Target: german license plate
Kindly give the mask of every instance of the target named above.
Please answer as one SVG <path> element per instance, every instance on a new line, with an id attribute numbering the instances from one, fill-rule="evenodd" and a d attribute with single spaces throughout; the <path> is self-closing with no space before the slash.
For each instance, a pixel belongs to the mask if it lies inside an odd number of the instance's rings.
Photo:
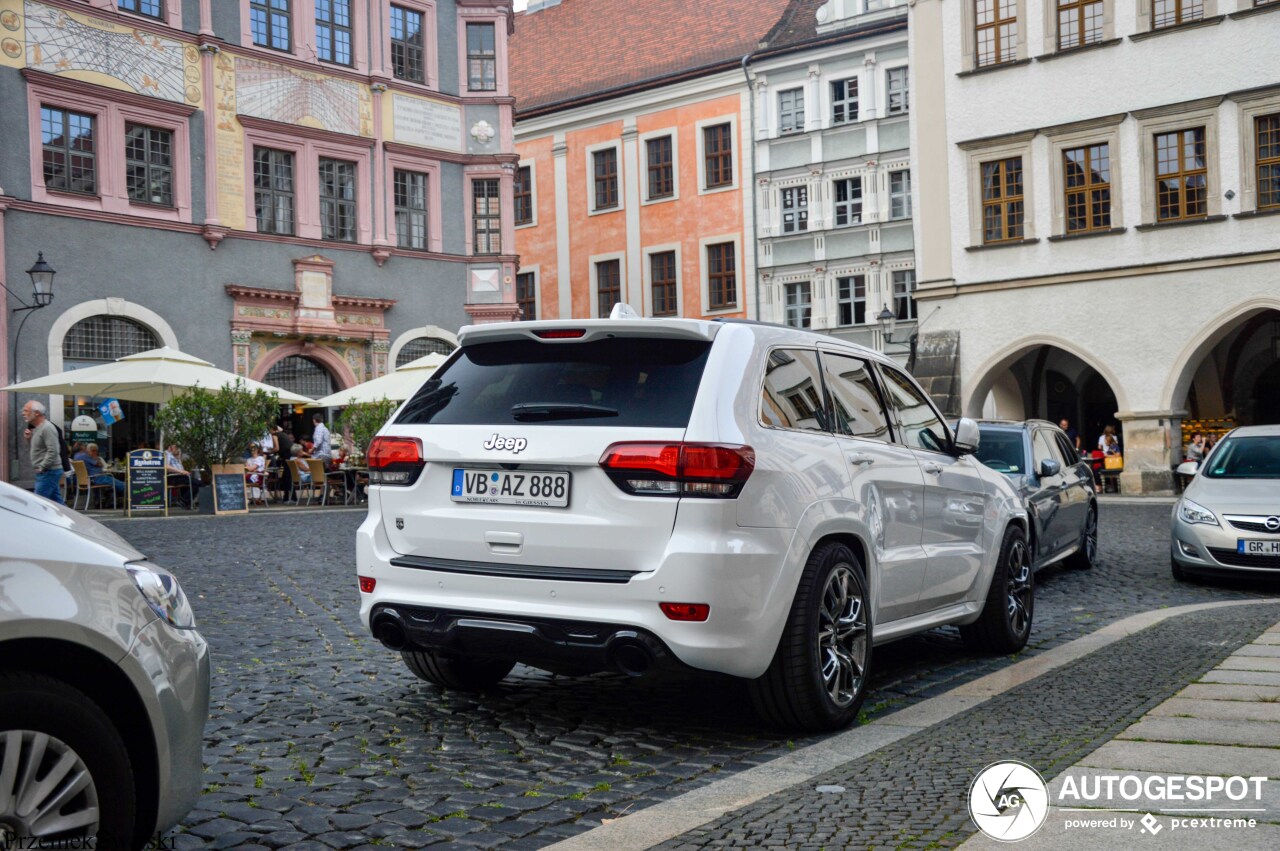
<path id="1" fill-rule="evenodd" d="M 1237 553 L 1243 554 L 1280 557 L 1280 540 L 1258 540 L 1238 539 Z"/>
<path id="2" fill-rule="evenodd" d="M 502 471 L 455 468 L 453 472 L 451 495 L 453 501 L 475 503 L 519 505 L 541 507 L 568 507 L 571 477 L 568 472 L 536 471 Z"/>

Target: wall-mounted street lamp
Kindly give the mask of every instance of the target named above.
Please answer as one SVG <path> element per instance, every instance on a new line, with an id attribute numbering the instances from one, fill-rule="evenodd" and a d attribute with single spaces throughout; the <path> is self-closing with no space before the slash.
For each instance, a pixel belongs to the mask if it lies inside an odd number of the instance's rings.
<path id="1" fill-rule="evenodd" d="M 29 304 L 20 296 L 0 281 L 0 287 L 19 302 L 20 306 L 12 309 L 12 313 L 26 312 L 14 336 L 12 362 L 12 383 L 16 383 L 21 379 L 18 367 L 19 342 L 25 323 L 32 313 L 51 304 L 54 298 L 53 283 L 56 272 L 44 259 L 43 252 L 39 252 L 37 262 L 26 271 L 32 284 L 31 303 Z M 20 446 L 17 435 L 18 409 L 18 394 L 14 392 L 12 402 L 14 410 L 14 432 L 15 454 L 20 454 Z"/>
<path id="2" fill-rule="evenodd" d="M 877 321 L 881 329 L 883 340 L 888 345 L 898 345 L 907 344 L 909 353 L 907 365 L 909 369 L 914 365 L 918 335 L 919 322 L 911 328 L 909 335 L 901 339 L 894 339 L 897 321 L 896 313 L 886 306 L 881 311 L 877 316 Z"/>

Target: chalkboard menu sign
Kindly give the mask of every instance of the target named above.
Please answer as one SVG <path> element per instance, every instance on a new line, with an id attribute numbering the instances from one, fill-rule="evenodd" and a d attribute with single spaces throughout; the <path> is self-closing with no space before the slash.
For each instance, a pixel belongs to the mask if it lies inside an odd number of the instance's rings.
<path id="1" fill-rule="evenodd" d="M 163 452 L 155 449 L 138 449 L 130 452 L 128 456 L 128 474 L 126 492 L 128 513 L 131 517 L 135 513 L 161 513 L 167 515 L 168 509 L 167 498 L 166 475 Z"/>
<path id="2" fill-rule="evenodd" d="M 248 501 L 243 468 L 236 465 L 215 465 L 212 472 L 214 505 L 215 514 L 248 513 Z"/>

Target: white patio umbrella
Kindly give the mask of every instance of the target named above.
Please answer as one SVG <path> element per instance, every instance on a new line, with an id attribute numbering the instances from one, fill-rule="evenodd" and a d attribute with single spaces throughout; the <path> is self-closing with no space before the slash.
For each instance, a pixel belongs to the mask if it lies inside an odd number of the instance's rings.
<path id="1" fill-rule="evenodd" d="M 448 357 L 438 353 L 432 353 L 403 365 L 391 373 L 334 393 L 310 403 L 310 407 L 336 407 L 385 399 L 398 402 L 403 401 L 413 395 Z"/>
<path id="2" fill-rule="evenodd" d="M 167 346 L 121 358 L 109 363 L 54 374 L 0 388 L 5 391 L 17 391 L 97 397 L 112 397 L 124 400 L 163 404 L 197 386 L 209 390 L 218 390 L 239 382 L 250 391 L 260 389 L 275 397 L 283 404 L 312 405 L 312 400 L 289 391 L 239 376 L 218 368 L 206 361 Z"/>

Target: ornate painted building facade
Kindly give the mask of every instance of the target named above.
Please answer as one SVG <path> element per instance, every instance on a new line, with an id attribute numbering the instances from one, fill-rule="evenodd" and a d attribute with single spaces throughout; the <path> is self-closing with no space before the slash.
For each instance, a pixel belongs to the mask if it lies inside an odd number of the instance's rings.
<path id="1" fill-rule="evenodd" d="M 16 324 L 1 319 L 3 381 L 25 378 L 117 357 L 153 345 L 174 346 L 244 375 L 286 385 L 309 396 L 376 377 L 416 354 L 451 348 L 462 323 L 508 319 L 516 314 L 512 188 L 515 160 L 507 64 L 511 0 L 0 0 L 0 94 L 8 143 L 0 153 L 0 237 L 4 282 L 20 299 L 28 288 L 24 272 L 41 250 L 57 272 L 53 305 L 31 313 L 19 341 Z M 4 478 L 16 478 L 12 398 L 3 404 Z M 50 417 L 59 423 L 93 401 L 50 397 Z"/>

